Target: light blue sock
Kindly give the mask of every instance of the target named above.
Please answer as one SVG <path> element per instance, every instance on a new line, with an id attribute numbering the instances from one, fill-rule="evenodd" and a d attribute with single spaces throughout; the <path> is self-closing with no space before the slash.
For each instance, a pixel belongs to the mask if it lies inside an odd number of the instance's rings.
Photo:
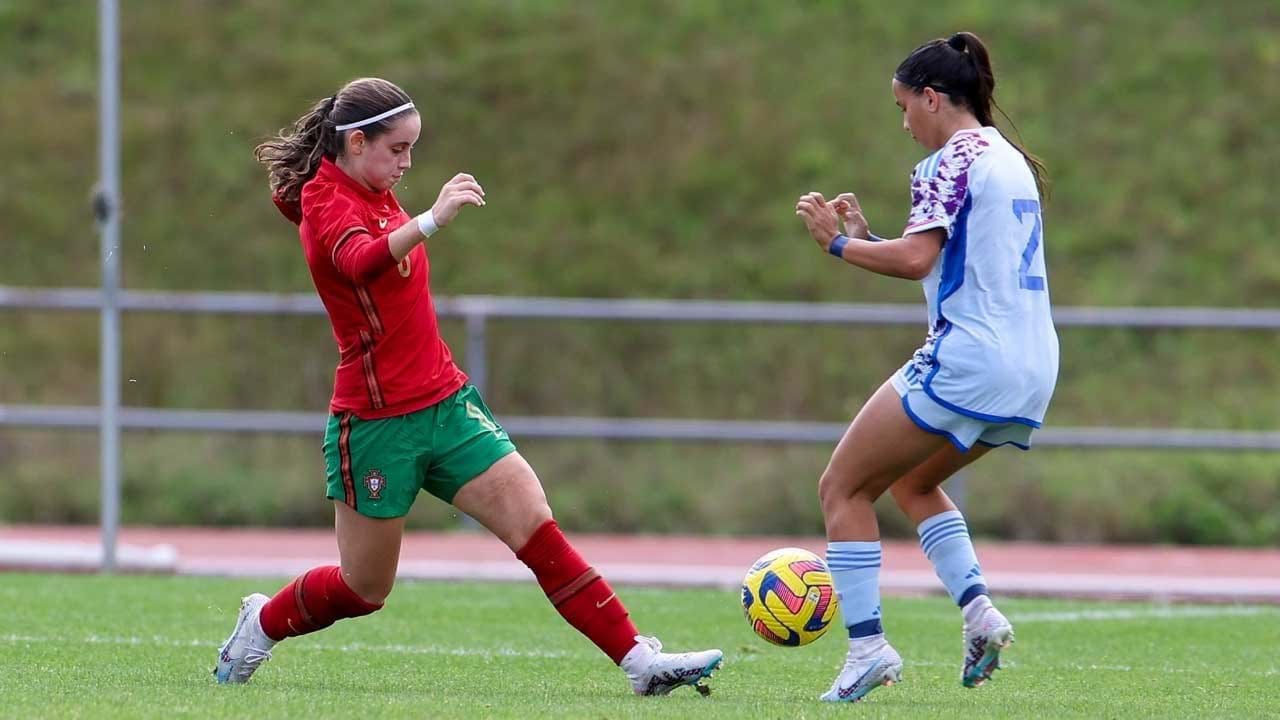
<path id="1" fill-rule="evenodd" d="M 976 597 L 989 594 L 963 516 L 959 511 L 947 511 L 928 518 L 918 526 L 922 550 L 933 565 L 936 573 L 957 604 L 962 608 Z"/>
<path id="2" fill-rule="evenodd" d="M 826 559 L 839 600 L 841 613 L 851 639 L 867 637 L 883 634 L 880 615 L 879 573 L 881 564 L 881 545 L 879 541 L 867 542 L 842 541 L 828 543 Z"/>

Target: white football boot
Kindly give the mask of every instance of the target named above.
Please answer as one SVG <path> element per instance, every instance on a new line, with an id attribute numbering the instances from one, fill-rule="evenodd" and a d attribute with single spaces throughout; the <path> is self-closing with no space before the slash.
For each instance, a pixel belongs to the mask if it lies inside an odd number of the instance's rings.
<path id="1" fill-rule="evenodd" d="M 962 670 L 962 685 L 970 688 L 977 687 L 985 683 L 1000 666 L 1000 653 L 1014 641 L 1014 631 L 1010 622 L 988 601 L 985 608 L 980 609 L 974 622 L 965 622 L 963 634 L 964 638 L 964 658 Z"/>
<path id="2" fill-rule="evenodd" d="M 262 662 L 271 658 L 271 649 L 276 643 L 263 632 L 259 619 L 260 611 L 270 598 L 260 593 L 254 593 L 243 599 L 234 630 L 220 649 L 217 663 L 213 673 L 219 684 L 242 684 L 247 682 Z"/>
<path id="3" fill-rule="evenodd" d="M 858 702 L 878 686 L 889 686 L 901 681 L 903 665 L 901 657 L 882 637 L 878 642 L 869 644 L 852 642 L 845 664 L 829 690 L 820 699 L 826 702 Z"/>
<path id="4" fill-rule="evenodd" d="M 722 664 L 723 653 L 717 649 L 686 653 L 664 653 L 658 638 L 636 635 L 637 645 L 629 651 L 620 664 L 637 695 L 666 695 L 676 688 L 685 685 L 691 686 L 704 696 L 710 694 L 710 688 L 700 682 L 708 677 Z"/>

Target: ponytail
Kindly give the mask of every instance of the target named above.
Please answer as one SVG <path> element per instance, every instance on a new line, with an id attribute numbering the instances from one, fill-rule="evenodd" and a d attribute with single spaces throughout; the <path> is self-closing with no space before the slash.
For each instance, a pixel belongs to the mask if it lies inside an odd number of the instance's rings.
<path id="1" fill-rule="evenodd" d="M 947 39 L 947 45 L 962 54 L 973 70 L 973 84 L 971 96 L 967 98 L 976 117 L 983 126 L 995 126 L 992 116 L 993 97 L 995 80 L 988 52 L 976 35 L 968 32 L 958 32 Z"/>
<path id="2" fill-rule="evenodd" d="M 334 129 L 335 125 L 330 118 L 337 100 L 336 94 L 318 102 L 290 128 L 283 128 L 278 136 L 257 146 L 254 153 L 256 159 L 267 166 L 269 175 L 269 186 L 278 204 L 296 207 L 300 200 L 302 186 L 317 173 L 322 157 L 336 158 L 337 152 L 334 146 L 337 135 Z"/>

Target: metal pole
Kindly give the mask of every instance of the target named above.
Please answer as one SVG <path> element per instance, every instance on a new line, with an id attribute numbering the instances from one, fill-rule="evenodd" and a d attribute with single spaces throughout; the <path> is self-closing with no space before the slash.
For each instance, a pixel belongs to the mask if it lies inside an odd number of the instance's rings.
<path id="1" fill-rule="evenodd" d="M 483 312 L 465 314 L 466 340 L 466 370 L 470 381 L 483 395 L 487 388 L 487 359 L 486 316 Z M 459 511 L 459 524 L 462 529 L 469 530 L 480 529 L 480 524 L 473 517 Z"/>
<path id="2" fill-rule="evenodd" d="M 487 389 L 487 367 L 486 316 L 482 314 L 467 314 L 465 318 L 465 324 L 467 336 L 466 357 L 467 373 L 472 384 L 483 394 Z"/>
<path id="3" fill-rule="evenodd" d="M 101 233 L 102 293 L 100 352 L 100 439 L 102 572 L 115 571 L 120 497 L 120 449 L 119 426 L 120 386 L 120 317 L 119 306 L 120 264 L 120 234 L 119 85 L 118 0 L 99 0 L 100 58 L 100 180 L 93 199 L 94 212 Z"/>
<path id="4" fill-rule="evenodd" d="M 967 469 L 961 469 L 952 476 L 946 484 L 945 491 L 960 512 L 964 514 L 967 501 Z"/>

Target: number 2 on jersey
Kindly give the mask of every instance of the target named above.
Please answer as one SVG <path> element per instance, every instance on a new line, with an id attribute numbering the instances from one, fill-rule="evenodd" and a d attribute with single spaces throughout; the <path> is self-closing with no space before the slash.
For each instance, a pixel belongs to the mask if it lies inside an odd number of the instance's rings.
<path id="1" fill-rule="evenodd" d="M 1024 214 L 1034 214 L 1034 223 L 1030 238 L 1022 253 L 1018 274 L 1020 288 L 1035 291 L 1045 291 L 1045 276 L 1035 276 L 1029 274 L 1032 261 L 1041 243 L 1042 228 L 1039 201 L 1028 199 L 1013 199 L 1012 204 L 1012 212 L 1020 223 Z"/>

